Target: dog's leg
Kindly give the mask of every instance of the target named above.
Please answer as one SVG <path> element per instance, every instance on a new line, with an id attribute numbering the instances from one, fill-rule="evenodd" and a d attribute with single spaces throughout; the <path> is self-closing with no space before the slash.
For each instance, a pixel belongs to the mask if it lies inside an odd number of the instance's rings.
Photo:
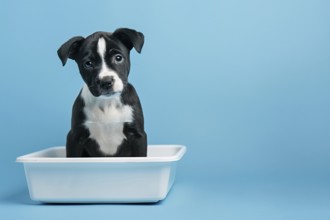
<path id="1" fill-rule="evenodd" d="M 77 136 L 72 130 L 68 133 L 67 138 L 66 147 L 66 151 L 67 157 L 83 157 L 84 155 L 84 147 L 80 137 L 77 138 Z"/>
<path id="2" fill-rule="evenodd" d="M 89 157 L 105 157 L 108 156 L 104 154 L 99 150 L 99 146 L 95 140 L 89 138 L 85 144 L 85 148 L 86 152 Z"/>
<path id="3" fill-rule="evenodd" d="M 132 150 L 134 158 L 135 157 L 146 157 L 147 155 L 147 137 L 146 132 L 139 137 L 134 137 L 136 138 L 132 139 L 132 145 L 130 145 L 134 148 Z"/>
<path id="4" fill-rule="evenodd" d="M 139 127 L 135 124 L 126 124 L 124 131 L 124 132 L 126 135 L 128 143 L 129 141 L 128 145 L 131 148 L 130 151 L 133 157 L 146 157 L 147 155 L 147 135 L 144 131 L 144 130 L 139 129 Z"/>
<path id="5" fill-rule="evenodd" d="M 87 136 L 87 132 L 81 130 L 75 133 L 80 135 L 75 135 L 74 133 L 70 131 L 67 137 L 67 145 L 66 143 L 67 149 L 67 157 L 100 157 L 105 156 L 98 150 L 99 148 L 95 140 L 91 139 Z"/>

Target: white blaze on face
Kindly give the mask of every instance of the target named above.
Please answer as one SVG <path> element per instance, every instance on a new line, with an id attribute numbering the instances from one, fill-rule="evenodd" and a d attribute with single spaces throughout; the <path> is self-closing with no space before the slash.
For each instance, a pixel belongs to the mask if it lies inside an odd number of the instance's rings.
<path id="1" fill-rule="evenodd" d="M 120 92 L 123 90 L 124 86 L 122 81 L 116 72 L 108 67 L 105 61 L 106 46 L 106 42 L 104 38 L 100 37 L 102 38 L 99 38 L 97 47 L 97 51 L 99 54 L 101 58 L 102 62 L 102 66 L 101 70 L 99 74 L 99 79 L 102 81 L 103 78 L 107 76 L 112 76 L 114 80 L 113 91 L 116 92 Z"/>

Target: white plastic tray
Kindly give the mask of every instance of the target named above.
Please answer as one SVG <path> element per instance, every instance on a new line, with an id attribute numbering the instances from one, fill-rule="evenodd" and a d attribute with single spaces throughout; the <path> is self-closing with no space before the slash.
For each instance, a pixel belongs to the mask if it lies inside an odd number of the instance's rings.
<path id="1" fill-rule="evenodd" d="M 186 151 L 186 147 L 181 145 L 148 145 L 148 157 L 119 157 L 113 158 L 109 157 L 91 158 L 66 158 L 65 151 L 65 147 L 55 147 L 18 157 L 16 161 L 23 162 L 30 195 L 32 200 L 50 203 L 135 203 L 156 202 L 162 200 L 166 197 L 174 182 L 177 162 L 182 158 Z"/>

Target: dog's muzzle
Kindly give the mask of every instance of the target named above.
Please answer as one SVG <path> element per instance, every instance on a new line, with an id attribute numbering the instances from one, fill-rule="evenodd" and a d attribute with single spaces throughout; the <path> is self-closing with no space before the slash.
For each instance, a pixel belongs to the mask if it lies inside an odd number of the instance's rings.
<path id="1" fill-rule="evenodd" d="M 113 86 L 115 82 L 115 80 L 113 76 L 108 76 L 104 77 L 104 78 L 100 80 L 100 87 L 102 92 L 104 92 L 111 91 L 113 88 Z"/>
<path id="2" fill-rule="evenodd" d="M 100 79 L 98 79 L 88 86 L 90 91 L 95 97 L 104 96 L 110 96 L 117 92 L 115 91 L 114 90 L 115 82 L 115 78 L 112 76 L 107 76 Z"/>

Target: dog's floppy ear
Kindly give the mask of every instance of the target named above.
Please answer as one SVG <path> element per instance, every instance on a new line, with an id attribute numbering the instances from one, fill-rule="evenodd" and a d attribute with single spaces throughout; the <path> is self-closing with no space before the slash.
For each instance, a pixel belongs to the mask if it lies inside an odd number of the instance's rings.
<path id="1" fill-rule="evenodd" d="M 58 49 L 57 53 L 59 57 L 62 62 L 63 66 L 66 64 L 68 58 L 73 59 L 75 59 L 75 56 L 80 47 L 85 39 L 86 38 L 80 37 L 82 36 L 78 36 L 70 39 L 66 42 Z"/>
<path id="2" fill-rule="evenodd" d="M 144 35 L 140 32 L 138 32 L 132 29 L 124 28 L 120 28 L 116 30 L 114 30 L 116 31 L 112 34 L 117 38 L 130 50 L 134 47 L 137 52 L 140 53 L 142 49 L 144 42 Z"/>

